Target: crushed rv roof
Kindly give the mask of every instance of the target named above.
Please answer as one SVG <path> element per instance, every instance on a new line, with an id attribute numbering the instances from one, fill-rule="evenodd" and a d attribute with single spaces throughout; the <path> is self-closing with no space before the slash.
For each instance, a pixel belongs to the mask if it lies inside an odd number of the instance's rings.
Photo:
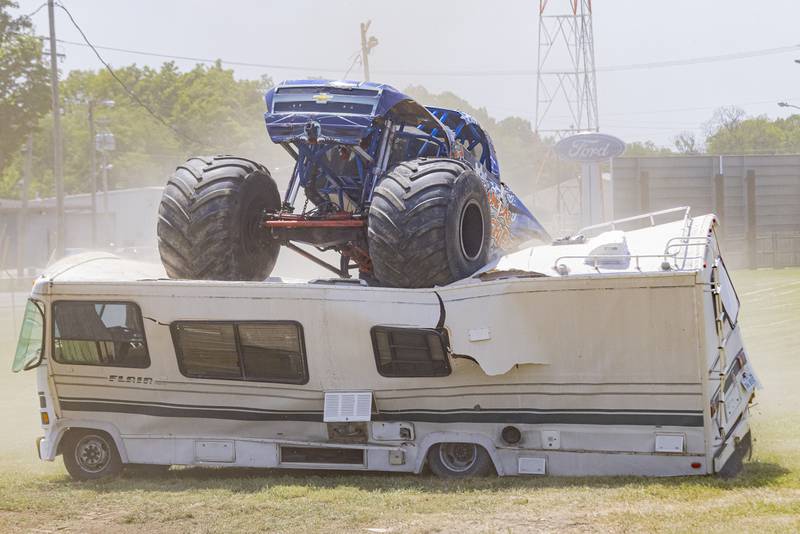
<path id="1" fill-rule="evenodd" d="M 658 273 L 666 271 L 689 271 L 702 269 L 714 217 L 707 215 L 692 218 L 688 217 L 688 208 L 680 208 L 612 222 L 583 229 L 574 236 L 555 241 L 549 245 L 531 247 L 506 255 L 491 263 L 471 277 L 454 283 L 459 284 L 474 282 L 476 278 L 490 278 L 494 275 L 519 276 L 543 276 L 554 277 L 636 273 Z M 89 252 L 65 258 L 49 266 L 40 280 L 85 283 L 124 282 L 169 280 L 162 265 L 124 259 L 111 253 Z M 310 281 L 273 277 L 257 284 L 280 283 L 284 284 L 305 283 Z M 254 284 L 249 282 L 184 281 L 180 283 L 203 284 Z M 665 215 L 679 216 L 676 220 L 655 225 L 655 217 Z M 620 229 L 628 223 L 643 222 L 652 224 L 628 230 Z"/>

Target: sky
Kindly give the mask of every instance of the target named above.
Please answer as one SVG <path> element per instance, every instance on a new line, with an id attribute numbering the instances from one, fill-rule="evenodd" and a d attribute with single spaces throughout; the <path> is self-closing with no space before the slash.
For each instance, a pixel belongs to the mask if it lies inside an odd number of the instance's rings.
<path id="1" fill-rule="evenodd" d="M 400 1 L 294 0 L 61 0 L 96 45 L 176 55 L 273 65 L 269 68 L 233 66 L 238 78 L 257 78 L 266 73 L 276 81 L 314 75 L 343 78 L 360 46 L 359 23 L 371 19 L 370 33 L 380 41 L 369 57 L 372 79 L 402 88 L 418 83 L 435 92 L 450 90 L 498 118 L 514 115 L 535 119 L 539 4 L 537 0 L 404 0 Z M 701 137 L 715 107 L 738 104 L 750 115 L 785 116 L 789 113 L 776 105 L 780 100 L 800 104 L 800 65 L 793 62 L 800 57 L 800 2 L 793 0 L 594 0 L 593 21 L 600 129 L 628 141 L 649 140 L 666 147 L 681 131 L 693 131 Z M 667 67 L 605 70 L 612 67 L 751 52 L 786 47 L 798 49 L 738 59 Z M 62 70 L 101 68 L 98 61 L 88 48 L 62 43 Z M 131 64 L 159 66 L 165 59 L 112 51 L 100 50 L 113 67 Z M 80 42 L 81 37 L 61 10 L 56 11 L 57 38 Z M 47 34 L 47 8 L 31 17 L 39 34 Z M 41 5 L 43 0 L 19 0 L 19 13 L 30 13 Z M 564 126 L 562 113 L 555 110 L 548 116 L 551 126 Z M 550 0 L 548 10 L 559 13 L 569 0 Z M 356 63 L 347 78 L 362 79 L 361 67 Z M 191 68 L 195 62 L 178 60 L 179 67 Z"/>

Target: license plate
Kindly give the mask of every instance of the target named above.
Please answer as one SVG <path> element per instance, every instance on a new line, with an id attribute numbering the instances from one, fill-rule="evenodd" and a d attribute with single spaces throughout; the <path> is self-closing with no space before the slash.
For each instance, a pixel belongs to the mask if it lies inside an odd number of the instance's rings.
<path id="1" fill-rule="evenodd" d="M 741 383 L 745 390 L 749 392 L 755 388 L 756 382 L 755 378 L 751 373 L 744 372 L 742 374 Z"/>

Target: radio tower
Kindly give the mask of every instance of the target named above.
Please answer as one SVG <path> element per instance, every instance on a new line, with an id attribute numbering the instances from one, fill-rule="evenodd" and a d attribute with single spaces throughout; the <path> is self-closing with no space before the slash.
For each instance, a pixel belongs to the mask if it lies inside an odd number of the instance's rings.
<path id="1" fill-rule="evenodd" d="M 538 133 L 554 135 L 558 140 L 576 132 L 599 131 L 594 48 L 592 24 L 592 0 L 539 0 L 539 27 L 536 118 L 535 126 Z"/>

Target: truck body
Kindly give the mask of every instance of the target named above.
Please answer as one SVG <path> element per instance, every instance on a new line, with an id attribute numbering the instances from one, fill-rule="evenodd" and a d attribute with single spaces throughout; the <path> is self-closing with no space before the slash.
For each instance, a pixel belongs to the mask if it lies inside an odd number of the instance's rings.
<path id="1" fill-rule="evenodd" d="M 535 241 L 550 240 L 547 231 L 501 178 L 497 154 L 488 134 L 473 117 L 461 111 L 424 106 L 386 83 L 309 79 L 284 81 L 266 92 L 264 120 L 270 140 L 283 147 L 295 162 L 286 190 L 280 193 L 267 165 L 232 155 L 190 157 L 167 181 L 159 211 L 158 236 L 161 259 L 170 278 L 245 281 L 261 281 L 269 276 L 283 246 L 346 279 L 354 268 L 369 285 L 410 288 L 440 286 L 468 276 L 488 262 Z M 338 266 L 322 259 L 318 252 L 339 252 Z M 212 248 L 217 252 L 210 259 L 205 253 Z"/>

